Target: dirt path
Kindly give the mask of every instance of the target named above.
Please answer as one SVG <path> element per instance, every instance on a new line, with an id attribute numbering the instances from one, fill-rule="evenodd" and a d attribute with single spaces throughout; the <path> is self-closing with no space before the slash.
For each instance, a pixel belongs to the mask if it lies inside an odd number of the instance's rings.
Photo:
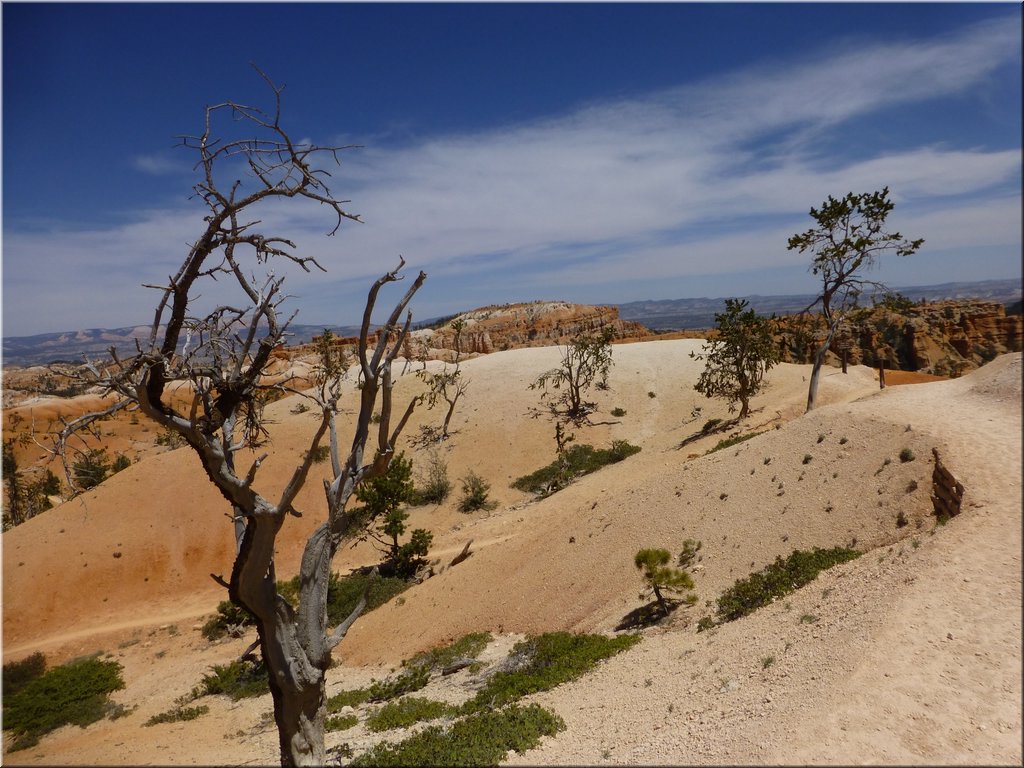
<path id="1" fill-rule="evenodd" d="M 953 408 L 943 406 L 970 388 L 953 382 L 889 390 L 850 408 L 909 423 L 915 432 L 925 431 L 944 447 L 944 460 L 967 487 L 966 511 L 947 525 L 834 570 L 784 602 L 703 635 L 669 634 L 651 637 L 627 657 L 614 660 L 592 678 L 537 697 L 567 719 L 568 732 L 509 762 L 513 764 L 845 764 L 1021 764 L 1021 475 L 1020 356 L 1000 372 L 1006 386 L 988 394 L 966 391 Z"/>

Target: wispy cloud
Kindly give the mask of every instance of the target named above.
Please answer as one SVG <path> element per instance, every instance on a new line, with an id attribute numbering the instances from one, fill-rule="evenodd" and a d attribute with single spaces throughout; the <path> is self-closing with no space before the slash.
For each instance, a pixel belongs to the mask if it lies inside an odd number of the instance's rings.
<path id="1" fill-rule="evenodd" d="M 134 156 L 131 161 L 134 169 L 150 175 L 159 176 L 188 173 L 190 169 L 190 165 L 183 161 L 180 153 L 171 154 L 166 152 L 159 152 Z"/>
<path id="2" fill-rule="evenodd" d="M 854 41 L 821 55 L 780 62 L 634 98 L 593 104 L 543 120 L 464 135 L 435 136 L 400 148 L 376 147 L 345 154 L 335 182 L 367 223 L 347 226 L 335 239 L 322 238 L 331 225 L 320 209 L 273 206 L 261 215 L 266 230 L 285 233 L 330 268 L 330 278 L 317 282 L 299 272 L 288 287 L 303 296 L 309 321 L 349 321 L 357 312 L 341 310 L 332 294 L 344 280 L 356 283 L 361 294 L 365 279 L 392 265 L 399 253 L 457 289 L 503 302 L 513 287 L 551 297 L 630 298 L 630 286 L 661 286 L 661 298 L 683 288 L 687 275 L 739 275 L 773 266 L 793 270 L 802 260 L 785 249 L 786 236 L 810 225 L 807 210 L 828 195 L 890 187 L 897 202 L 896 227 L 927 240 L 926 248 L 942 252 L 983 243 L 1019 260 L 1021 149 L 959 142 L 954 135 L 940 145 L 914 143 L 910 137 L 858 158 L 822 149 L 846 121 L 877 116 L 884 130 L 886 111 L 971 93 L 1000 68 L 1020 62 L 1020 42 L 1014 25 L 987 22 L 936 41 L 877 44 Z M 14 314 L 38 312 L 40 295 L 56 309 L 67 300 L 97 325 L 113 322 L 97 272 L 117 281 L 119 323 L 148 317 L 150 302 L 144 292 L 122 293 L 127 282 L 159 281 L 179 257 L 202 214 L 194 210 L 142 212 L 134 224 L 105 232 L 65 233 L 56 244 L 25 235 L 5 238 L 7 280 L 18 292 L 5 297 Z M 460 298 L 436 288 L 436 310 L 465 308 Z M 157 157 L 137 160 L 139 169 L 155 172 L 167 169 Z M 33 277 L 39 263 L 51 264 L 48 278 Z"/>

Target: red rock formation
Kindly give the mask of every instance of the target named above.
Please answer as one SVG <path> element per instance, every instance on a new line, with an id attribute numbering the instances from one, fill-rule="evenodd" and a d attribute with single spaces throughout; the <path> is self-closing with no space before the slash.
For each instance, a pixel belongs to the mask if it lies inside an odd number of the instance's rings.
<path id="1" fill-rule="evenodd" d="M 981 366 L 999 354 L 1022 351 L 1022 317 L 1018 315 L 1007 316 L 1002 303 L 974 300 L 951 300 L 927 304 L 917 304 L 901 310 L 882 306 L 851 312 L 844 327 L 833 341 L 826 359 L 829 364 L 838 365 L 845 346 L 849 363 L 877 366 L 880 360 L 886 361 L 887 367 L 945 375 L 957 375 Z M 794 316 L 780 319 L 778 337 L 783 361 L 810 363 L 816 347 L 816 340 L 824 337 L 824 324 L 820 316 Z"/>
<path id="2" fill-rule="evenodd" d="M 533 302 L 480 308 L 457 316 L 465 323 L 461 336 L 461 350 L 467 354 L 485 354 L 495 351 L 515 348 L 563 344 L 583 333 L 594 333 L 611 327 L 615 339 L 652 337 L 650 331 L 638 323 L 621 320 L 616 307 L 574 304 L 563 302 Z M 430 347 L 440 349 L 454 349 L 455 334 L 450 322 L 433 331 L 421 331 L 416 333 L 428 338 Z"/>

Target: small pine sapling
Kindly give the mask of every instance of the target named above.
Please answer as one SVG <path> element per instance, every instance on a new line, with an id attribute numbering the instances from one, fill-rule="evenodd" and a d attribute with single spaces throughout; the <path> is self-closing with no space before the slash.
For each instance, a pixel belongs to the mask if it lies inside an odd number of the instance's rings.
<path id="1" fill-rule="evenodd" d="M 634 560 L 635 567 L 642 572 L 643 576 L 654 595 L 664 616 L 668 616 L 671 609 L 664 596 L 663 592 L 683 593 L 694 589 L 694 583 L 690 575 L 684 570 L 669 565 L 671 554 L 666 549 L 642 549 L 636 553 Z"/>

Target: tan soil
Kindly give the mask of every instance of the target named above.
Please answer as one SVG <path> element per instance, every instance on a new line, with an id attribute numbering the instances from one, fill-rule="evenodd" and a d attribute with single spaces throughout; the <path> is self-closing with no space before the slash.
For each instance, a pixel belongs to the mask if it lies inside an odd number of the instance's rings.
<path id="1" fill-rule="evenodd" d="M 917 763 L 1020 764 L 1021 755 L 1021 354 L 1007 355 L 961 379 L 879 389 L 875 370 L 824 370 L 820 409 L 803 415 L 808 366 L 779 365 L 740 431 L 767 433 L 704 457 L 723 434 L 678 446 L 711 418 L 729 417 L 723 405 L 695 393 L 697 339 L 617 345 L 610 391 L 597 394 L 602 414 L 578 439 L 598 445 L 625 438 L 644 450 L 540 502 L 508 487 L 510 481 L 550 461 L 554 450 L 550 423 L 527 415 L 537 396 L 526 384 L 558 360 L 555 348 L 517 350 L 476 358 L 463 364 L 471 386 L 453 422 L 457 433 L 442 449 L 457 491 L 445 505 L 415 509 L 410 523 L 435 531 L 432 555 L 447 561 L 472 538 L 474 555 L 358 621 L 338 651 L 345 664 L 329 673 L 330 692 L 363 684 L 415 652 L 474 630 L 490 630 L 506 649 L 518 633 L 552 630 L 609 631 L 642 600 L 632 554 L 645 545 L 678 549 L 686 537 L 703 541 L 697 607 L 678 611 L 670 625 L 645 631 L 645 641 L 583 679 L 534 698 L 563 716 L 568 730 L 509 762 L 525 764 Z M 141 727 L 197 684 L 205 668 L 238 655 L 250 638 L 209 645 L 196 631 L 224 593 L 207 575 L 229 570 L 232 541 L 223 501 L 194 473 L 197 464 L 184 449 L 148 457 L 91 491 L 3 535 L 4 662 L 44 649 L 52 662 L 103 649 L 122 662 L 127 687 L 113 698 L 136 710 L 121 719 L 51 733 L 35 748 L 3 755 L 9 764 L 261 764 L 277 760 L 269 697 L 237 703 L 210 697 L 211 713 L 192 722 Z M 742 620 L 697 635 L 693 626 L 724 587 L 793 549 L 852 544 L 865 556 L 824 574 L 814 584 Z M 296 397 L 271 404 L 273 446 L 256 482 L 268 493 L 283 486 L 293 452 L 303 450 L 314 421 L 293 413 Z M 967 489 L 963 514 L 936 529 L 929 502 L 932 446 Z M 306 516 L 288 521 L 279 544 L 279 576 L 294 574 L 301 542 L 319 517 L 316 477 L 298 503 Z M 456 511 L 458 478 L 471 468 L 490 481 L 496 510 L 466 516 Z M 368 544 L 340 553 L 338 571 L 376 559 Z M 367 745 L 360 730 L 329 735 L 327 744 Z M 433 696 L 456 699 L 459 677 L 433 683 Z M 442 413 L 420 411 L 409 428 L 440 421 Z M 404 397 L 419 390 L 410 373 L 395 390 Z M 905 464 L 896 457 L 904 447 L 917 456 Z M 621 419 L 606 416 L 614 406 L 627 410 Z M 420 467 L 426 454 L 405 448 Z M 911 524 L 896 528 L 900 510 Z"/>

